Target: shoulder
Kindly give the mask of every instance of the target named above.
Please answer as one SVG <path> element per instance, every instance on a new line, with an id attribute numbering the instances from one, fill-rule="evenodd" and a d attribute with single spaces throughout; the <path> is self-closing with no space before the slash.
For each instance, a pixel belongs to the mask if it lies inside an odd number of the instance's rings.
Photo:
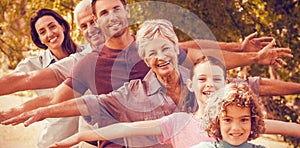
<path id="1" fill-rule="evenodd" d="M 26 58 L 19 63 L 15 69 L 15 71 L 19 71 L 26 72 L 34 70 L 41 69 L 42 67 L 42 57 L 40 56 L 34 56 Z"/>
<path id="2" fill-rule="evenodd" d="M 77 53 L 83 52 L 88 53 L 92 51 L 92 49 L 90 45 L 91 44 L 80 44 L 77 48 Z"/>
<path id="3" fill-rule="evenodd" d="M 75 54 L 72 56 L 73 60 L 78 60 L 78 64 L 75 66 L 86 67 L 91 66 L 92 63 L 96 63 L 99 55 L 96 51 L 92 51 L 94 52 L 86 53 L 79 53 Z"/>
<path id="4" fill-rule="evenodd" d="M 121 86 L 121 90 L 123 88 L 127 90 L 124 92 L 130 92 L 132 94 L 136 93 L 139 94 L 143 92 L 146 92 L 146 86 L 145 88 L 146 82 L 141 80 L 142 79 L 136 79 L 132 80 L 128 81 L 130 82 L 125 82 L 123 86 L 122 88 Z"/>
<path id="5" fill-rule="evenodd" d="M 177 113 L 173 113 L 169 115 L 162 117 L 161 120 L 163 122 L 170 121 L 168 122 L 179 123 L 184 123 L 181 121 L 190 121 L 188 120 L 192 119 L 192 114 L 191 114 L 184 112 L 175 112 Z"/>

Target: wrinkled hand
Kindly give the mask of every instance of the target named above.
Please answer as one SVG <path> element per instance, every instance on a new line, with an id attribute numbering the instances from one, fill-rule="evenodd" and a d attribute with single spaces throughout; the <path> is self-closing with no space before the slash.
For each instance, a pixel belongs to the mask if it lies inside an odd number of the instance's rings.
<path id="1" fill-rule="evenodd" d="M 68 148 L 79 143 L 80 142 L 79 138 L 78 134 L 79 136 L 78 132 L 77 134 L 75 134 L 61 141 L 55 143 L 49 146 L 48 148 Z"/>
<path id="2" fill-rule="evenodd" d="M 6 125 L 10 125 L 10 124 L 14 126 L 15 125 L 17 125 L 21 123 L 24 123 L 25 128 L 26 127 L 35 122 L 40 121 L 44 119 L 45 119 L 44 114 L 45 113 L 42 108 L 40 108 L 27 112 L 23 113 L 19 115 L 6 120 L 1 122 L 1 124 Z"/>
<path id="3" fill-rule="evenodd" d="M 242 43 L 242 51 L 245 52 L 256 52 L 261 50 L 262 49 L 272 41 L 274 39 L 271 37 L 264 37 L 256 38 L 257 34 L 257 32 L 256 32 L 254 33 L 253 33 L 247 36 L 245 39 Z"/>
<path id="4" fill-rule="evenodd" d="M 283 65 L 287 65 L 287 63 L 282 60 L 282 57 L 292 58 L 293 56 L 291 53 L 290 55 L 291 49 L 287 48 L 277 48 L 273 47 L 277 44 L 275 44 L 275 39 L 273 39 L 272 42 L 271 42 L 261 50 L 258 53 L 257 60 L 257 64 L 270 65 L 274 66 L 276 68 L 280 68 L 282 64 Z"/>

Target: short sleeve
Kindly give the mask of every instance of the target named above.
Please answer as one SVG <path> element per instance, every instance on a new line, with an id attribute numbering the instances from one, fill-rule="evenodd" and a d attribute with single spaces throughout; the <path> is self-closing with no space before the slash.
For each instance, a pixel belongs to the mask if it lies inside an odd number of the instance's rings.
<path id="1" fill-rule="evenodd" d="M 18 64 L 14 71 L 19 72 L 27 72 L 39 69 L 42 69 L 42 66 L 41 61 L 42 57 L 38 56 L 33 56 L 35 57 L 30 57 L 25 59 Z"/>
<path id="2" fill-rule="evenodd" d="M 85 102 L 87 106 L 89 112 L 89 116 L 85 116 L 84 118 L 88 123 L 92 125 L 97 124 L 99 128 L 100 127 L 101 127 L 115 123 L 116 123 L 119 121 L 119 117 L 120 111 L 116 106 L 116 108 L 112 106 L 109 109 L 104 103 L 103 105 L 103 100 L 106 100 L 106 103 L 111 102 L 115 102 L 116 99 L 109 97 L 109 95 L 105 95 L 103 94 L 101 95 L 87 95 L 83 96 Z M 116 109 L 111 109 L 114 108 Z"/>
<path id="3" fill-rule="evenodd" d="M 259 94 L 260 90 L 260 77 L 249 77 L 248 79 L 248 83 L 254 93 L 258 96 L 261 94 Z"/>
<path id="4" fill-rule="evenodd" d="M 227 83 L 247 83 L 250 87 L 253 92 L 258 96 L 259 96 L 260 86 L 260 77 L 250 77 L 246 79 L 232 78 L 227 78 Z"/>
<path id="5" fill-rule="evenodd" d="M 56 78 L 60 83 L 64 81 L 70 73 L 75 64 L 82 59 L 86 53 L 77 53 L 70 55 L 70 56 L 63 59 L 53 64 L 49 65 L 49 67 L 55 74 Z"/>
<path id="6" fill-rule="evenodd" d="M 73 89 L 81 94 L 83 94 L 89 89 L 91 90 L 93 94 L 97 94 L 97 92 L 95 86 L 95 69 L 98 56 L 98 54 L 97 52 L 94 52 L 90 53 L 85 56 L 74 66 L 66 80 L 63 82 L 67 85 Z"/>
<path id="7" fill-rule="evenodd" d="M 162 117 L 160 120 L 161 135 L 158 135 L 157 138 L 159 142 L 159 143 L 164 144 L 171 142 L 172 138 L 174 138 L 177 134 L 181 132 L 182 130 L 186 125 L 192 118 L 192 115 L 184 112 L 177 112 L 179 113 L 174 113 L 167 116 Z M 187 121 L 188 122 L 183 122 L 183 121 Z"/>

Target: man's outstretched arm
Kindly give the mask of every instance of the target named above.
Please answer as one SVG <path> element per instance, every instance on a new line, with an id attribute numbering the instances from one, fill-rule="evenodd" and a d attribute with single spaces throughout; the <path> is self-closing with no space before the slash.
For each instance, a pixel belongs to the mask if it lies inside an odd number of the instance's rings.
<path id="1" fill-rule="evenodd" d="M 266 131 L 265 129 L 265 134 L 278 134 L 300 138 L 300 124 L 295 123 L 287 122 L 276 120 L 264 119 L 265 125 Z"/>
<path id="2" fill-rule="evenodd" d="M 79 53 L 77 53 L 72 56 L 70 56 L 58 61 L 53 64 L 49 65 L 49 67 L 42 69 L 29 72 L 16 72 L 0 77 L 0 95 L 4 95 L 12 93 L 19 91 L 28 90 L 42 89 L 49 88 L 53 88 L 57 86 L 66 79 L 68 75 L 72 69 L 73 66 L 76 65 L 79 60 L 84 57 L 85 54 Z"/>
<path id="3" fill-rule="evenodd" d="M 189 49 L 187 55 L 189 59 L 193 62 L 195 62 L 198 58 L 204 56 L 202 55 L 208 56 L 212 56 L 222 61 L 224 60 L 224 63 L 227 69 L 235 68 L 240 66 L 244 66 L 253 64 L 272 65 L 276 67 L 281 67 L 281 65 L 286 65 L 286 63 L 280 58 L 291 58 L 294 56 L 290 54 L 291 50 L 288 48 L 276 48 L 274 47 L 275 43 L 275 40 L 269 43 L 269 44 L 259 51 L 257 52 L 233 52 L 221 50 L 219 52 L 213 49 L 205 49 L 201 50 L 193 49 Z"/>
<path id="4" fill-rule="evenodd" d="M 266 78 L 261 78 L 260 83 L 260 95 L 263 96 L 274 96 L 285 95 L 300 94 L 300 84 L 298 83 L 291 82 L 287 82 L 279 80 L 275 80 Z"/>
<path id="5" fill-rule="evenodd" d="M 247 36 L 241 43 L 235 42 L 220 42 L 209 40 L 199 40 L 199 39 L 183 42 L 179 42 L 179 46 L 182 48 L 186 48 L 186 49 L 190 48 L 195 49 L 219 49 L 227 51 L 236 52 L 256 52 L 260 50 L 270 43 L 273 39 L 272 37 L 263 37 L 257 38 L 257 32 L 256 32 Z"/>
<path id="6" fill-rule="evenodd" d="M 42 69 L 29 72 L 14 72 L 0 77 L 0 95 L 5 95 L 19 91 L 27 90 L 42 89 L 51 88 L 55 87 L 59 85 L 59 83 L 54 72 L 49 68 L 44 68 L 46 69 Z"/>
<path id="7" fill-rule="evenodd" d="M 40 121 L 46 118 L 53 118 L 64 117 L 77 116 L 84 115 L 82 116 L 89 115 L 89 113 L 87 107 L 83 99 L 84 98 L 75 98 L 77 99 L 72 99 L 64 102 L 48 106 L 38 108 L 34 110 L 28 111 L 4 121 L 1 122 L 1 124 L 6 125 L 13 124 L 11 125 L 16 125 L 24 122 L 24 126 L 28 126 L 33 123 L 36 122 Z"/>
<path id="8" fill-rule="evenodd" d="M 7 120 L 25 112 L 27 112 L 38 108 L 60 103 L 74 98 L 77 96 L 81 95 L 75 91 L 67 85 L 63 83 L 62 83 L 52 92 L 48 94 L 34 98 L 16 107 L 11 108 L 5 111 L 0 111 L 0 122 Z"/>

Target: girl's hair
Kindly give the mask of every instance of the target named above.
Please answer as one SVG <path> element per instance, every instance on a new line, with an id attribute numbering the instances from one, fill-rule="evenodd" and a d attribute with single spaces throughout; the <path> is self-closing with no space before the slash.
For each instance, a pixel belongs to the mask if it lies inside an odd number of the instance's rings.
<path id="1" fill-rule="evenodd" d="M 38 19 L 44 16 L 52 16 L 59 24 L 63 26 L 65 30 L 64 35 L 65 36 L 62 46 L 63 51 L 69 55 L 76 52 L 77 48 L 77 46 L 71 38 L 70 35 L 70 27 L 67 21 L 60 15 L 54 11 L 50 9 L 43 8 L 43 9 L 38 10 L 35 14 L 31 19 L 30 23 L 31 31 L 31 37 L 35 45 L 39 47 L 40 48 L 45 49 L 49 48 L 46 45 L 41 42 L 39 36 L 35 27 L 35 25 Z"/>
<path id="2" fill-rule="evenodd" d="M 259 135 L 259 134 L 263 133 L 265 129 L 264 125 L 263 116 L 261 109 L 257 101 L 257 97 L 252 91 L 246 83 L 242 83 L 238 84 L 230 83 L 225 86 L 225 90 L 223 89 L 219 90 L 217 94 L 208 101 L 204 116 L 202 125 L 206 125 L 206 130 L 209 136 L 215 137 L 217 141 L 222 140 L 222 137 L 220 129 L 220 118 L 222 113 L 226 114 L 227 110 L 227 106 L 231 105 L 235 105 L 242 108 L 250 108 L 251 124 L 251 131 L 248 140 L 256 139 Z"/>
<path id="3" fill-rule="evenodd" d="M 191 72 L 191 77 L 195 76 L 194 75 L 194 71 L 197 66 L 197 65 L 202 64 L 207 62 L 211 64 L 211 65 L 215 65 L 220 67 L 222 69 L 224 77 L 224 81 L 226 78 L 226 69 L 224 64 L 222 63 L 224 62 L 222 62 L 216 58 L 211 56 L 203 56 L 197 59 L 196 60 L 194 63 L 194 65 Z"/>
<path id="4" fill-rule="evenodd" d="M 96 14 L 96 6 L 95 5 L 96 5 L 96 3 L 98 0 L 92 0 L 92 2 L 91 2 L 92 11 L 94 16 L 97 17 L 97 14 Z M 120 0 L 124 7 L 127 5 L 126 0 Z M 100 1 L 100 0 L 99 0 Z"/>
<path id="5" fill-rule="evenodd" d="M 163 19 L 155 19 L 153 20 L 148 20 L 143 23 L 140 27 L 141 28 L 137 31 L 136 38 L 136 43 L 138 48 L 138 52 L 139 56 L 143 59 L 145 56 L 145 47 L 146 45 L 149 41 L 159 37 L 168 39 L 170 41 L 174 44 L 175 48 L 175 50 L 179 55 L 178 39 L 176 34 L 174 30 L 173 31 L 173 26 L 171 22 L 167 20 Z"/>

